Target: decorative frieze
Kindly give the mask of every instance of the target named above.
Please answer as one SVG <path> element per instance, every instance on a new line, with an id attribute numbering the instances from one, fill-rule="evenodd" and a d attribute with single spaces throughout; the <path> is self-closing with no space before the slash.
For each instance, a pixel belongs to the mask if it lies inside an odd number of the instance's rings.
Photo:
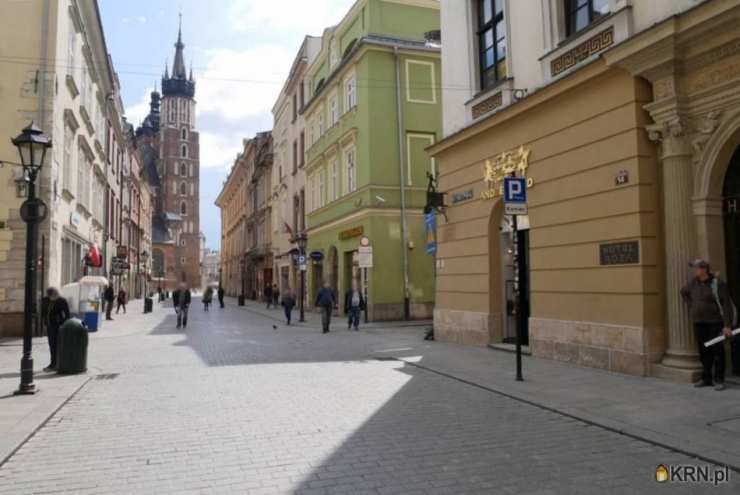
<path id="1" fill-rule="evenodd" d="M 610 27 L 601 32 L 551 61 L 551 76 L 554 77 L 569 69 L 593 55 L 600 52 L 614 44 L 614 26 Z"/>
<path id="2" fill-rule="evenodd" d="M 503 100 L 502 94 L 503 93 L 499 92 L 491 96 L 478 103 L 472 107 L 472 115 L 473 119 L 476 119 L 488 113 L 489 113 L 502 106 Z"/>

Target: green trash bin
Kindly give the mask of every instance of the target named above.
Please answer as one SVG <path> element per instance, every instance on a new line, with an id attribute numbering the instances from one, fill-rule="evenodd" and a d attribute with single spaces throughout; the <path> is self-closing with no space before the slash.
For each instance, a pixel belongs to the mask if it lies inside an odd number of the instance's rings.
<path id="1" fill-rule="evenodd" d="M 72 374 L 83 373 L 87 371 L 87 353 L 89 338 L 88 331 L 79 319 L 73 318 L 64 323 L 59 331 L 57 354 L 57 372 L 60 374 Z"/>

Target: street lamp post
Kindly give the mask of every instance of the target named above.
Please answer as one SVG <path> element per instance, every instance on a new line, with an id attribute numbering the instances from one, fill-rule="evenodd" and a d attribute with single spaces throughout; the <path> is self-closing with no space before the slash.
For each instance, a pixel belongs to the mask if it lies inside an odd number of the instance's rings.
<path id="1" fill-rule="evenodd" d="M 298 244 L 299 248 L 299 263 L 301 285 L 300 292 L 300 315 L 299 322 L 305 322 L 305 311 L 304 306 L 306 286 L 306 282 L 305 278 L 306 272 L 305 266 L 306 256 L 307 236 L 305 232 L 302 232 L 297 235 L 295 240 Z"/>
<path id="2" fill-rule="evenodd" d="M 32 337 L 32 320 L 36 306 L 35 295 L 39 224 L 47 217 L 47 206 L 42 200 L 36 197 L 36 180 L 43 166 L 47 152 L 52 145 L 51 140 L 33 122 L 11 141 L 18 149 L 25 177 L 28 184 L 28 197 L 21 207 L 21 217 L 27 224 L 24 314 L 23 352 L 21 362 L 21 380 L 19 388 L 14 394 L 19 395 L 27 395 L 34 394 L 37 390 L 33 380 Z"/>
<path id="3" fill-rule="evenodd" d="M 239 259 L 240 273 L 240 293 L 238 299 L 238 306 L 244 306 L 246 298 L 245 291 L 246 293 L 245 286 L 245 271 L 246 261 L 244 257 Z"/>

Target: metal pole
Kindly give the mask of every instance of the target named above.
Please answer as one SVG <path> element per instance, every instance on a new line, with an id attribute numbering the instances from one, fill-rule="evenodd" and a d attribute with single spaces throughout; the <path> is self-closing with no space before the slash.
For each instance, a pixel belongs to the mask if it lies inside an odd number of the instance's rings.
<path id="1" fill-rule="evenodd" d="M 300 255 L 304 262 L 303 264 L 299 263 L 299 267 L 301 275 L 301 279 L 300 314 L 299 322 L 305 322 L 305 311 L 304 306 L 306 286 L 305 288 L 306 281 L 305 278 L 306 272 L 303 268 L 303 265 L 305 265 L 305 245 L 301 244 L 299 247 L 300 251 Z"/>
<path id="2" fill-rule="evenodd" d="M 32 335 L 33 317 L 36 305 L 35 296 L 37 257 L 38 222 L 36 218 L 38 210 L 31 212 L 31 217 L 27 223 L 26 256 L 24 319 L 23 352 L 21 363 L 21 382 L 16 394 L 21 395 L 34 394 L 37 390 L 33 380 Z M 32 171 L 29 173 L 28 192 L 28 204 L 33 205 L 31 209 L 38 208 L 38 205 L 34 205 L 36 198 L 35 182 L 37 173 Z"/>
<path id="3" fill-rule="evenodd" d="M 403 113 L 403 108 L 401 86 L 401 77 L 400 73 L 401 69 L 400 58 L 398 47 L 394 47 L 394 52 L 396 67 L 396 85 L 397 117 L 399 156 L 400 203 L 401 215 L 401 228 L 403 275 L 404 311 L 404 320 L 410 320 L 409 272 L 408 247 L 408 229 L 406 217 L 406 193 L 405 188 L 406 184 L 404 142 Z"/>
<path id="4" fill-rule="evenodd" d="M 519 268 L 519 254 L 518 231 L 518 216 L 513 214 L 512 219 L 513 252 L 514 286 L 514 307 L 513 309 L 516 333 L 515 341 L 516 349 L 516 381 L 523 381 L 522 370 L 522 352 L 521 347 L 522 335 L 522 329 L 520 314 Z"/>
<path id="5" fill-rule="evenodd" d="M 363 285 L 364 293 L 365 309 L 364 320 L 367 324 L 369 320 L 369 310 L 368 287 L 369 283 L 368 278 L 368 268 L 363 268 Z"/>

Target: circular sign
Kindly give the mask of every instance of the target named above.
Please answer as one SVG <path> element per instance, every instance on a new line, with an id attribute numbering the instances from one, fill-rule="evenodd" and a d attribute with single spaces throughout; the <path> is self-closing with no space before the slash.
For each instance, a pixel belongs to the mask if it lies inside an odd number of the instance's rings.
<path id="1" fill-rule="evenodd" d="M 21 217 L 26 223 L 37 222 L 41 222 L 46 219 L 48 212 L 47 205 L 40 199 L 37 198 L 32 200 L 26 200 L 21 206 L 20 213 Z"/>
<path id="2" fill-rule="evenodd" d="M 370 240 L 367 236 L 363 236 L 360 241 L 360 245 L 364 247 L 370 246 Z"/>
<path id="3" fill-rule="evenodd" d="M 298 263 L 302 265 L 303 264 L 305 264 L 306 260 L 305 256 L 301 255 L 298 258 Z"/>

